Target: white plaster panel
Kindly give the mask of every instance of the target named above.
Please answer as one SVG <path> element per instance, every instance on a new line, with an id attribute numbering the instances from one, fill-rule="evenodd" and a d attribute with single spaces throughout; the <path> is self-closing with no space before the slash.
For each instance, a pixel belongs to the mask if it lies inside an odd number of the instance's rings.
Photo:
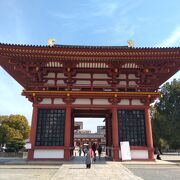
<path id="1" fill-rule="evenodd" d="M 129 81 L 129 85 L 132 86 L 134 86 L 138 84 L 134 81 Z"/>
<path id="2" fill-rule="evenodd" d="M 51 150 L 41 149 L 37 149 L 39 150 L 34 150 L 34 158 L 53 158 L 51 159 L 58 158 L 64 158 L 64 150 Z"/>
<path id="3" fill-rule="evenodd" d="M 47 77 L 46 75 L 45 77 L 51 78 L 55 78 L 55 73 L 48 73 Z"/>
<path id="4" fill-rule="evenodd" d="M 120 80 L 119 85 L 123 85 L 126 86 L 127 84 L 127 82 L 125 81 L 121 81 Z"/>
<path id="5" fill-rule="evenodd" d="M 131 158 L 134 159 L 148 159 L 148 150 L 131 150 Z"/>
<path id="6" fill-rule="evenodd" d="M 111 78 L 107 76 L 107 74 L 93 74 L 93 78 L 100 79 L 108 79 Z"/>
<path id="7" fill-rule="evenodd" d="M 76 99 L 74 103 L 73 101 L 73 104 L 91 104 L 91 100 L 89 99 Z"/>
<path id="8" fill-rule="evenodd" d="M 84 81 L 78 80 L 77 79 L 76 84 L 80 84 L 84 85 L 88 84 L 89 86 L 91 83 L 91 81 Z"/>
<path id="9" fill-rule="evenodd" d="M 93 85 L 109 85 L 107 81 L 93 81 Z"/>
<path id="10" fill-rule="evenodd" d="M 132 105 L 145 105 L 138 99 L 133 99 L 131 102 Z"/>
<path id="11" fill-rule="evenodd" d="M 42 104 L 51 104 L 52 102 L 51 98 L 43 98 L 43 100 L 39 103 Z"/>
<path id="12" fill-rule="evenodd" d="M 47 83 L 47 85 L 55 85 L 55 80 L 48 80 Z"/>
<path id="13" fill-rule="evenodd" d="M 126 79 L 126 74 L 120 74 L 118 78 L 119 79 Z"/>
<path id="14" fill-rule="evenodd" d="M 64 73 L 58 73 L 57 76 L 57 78 L 65 78 Z"/>
<path id="15" fill-rule="evenodd" d="M 63 101 L 63 99 L 59 98 L 55 98 L 54 100 L 54 104 L 65 104 Z"/>
<path id="16" fill-rule="evenodd" d="M 131 159 L 148 159 L 148 150 L 130 150 L 131 154 Z M 121 150 L 119 150 L 119 158 L 122 158 Z"/>
<path id="17" fill-rule="evenodd" d="M 82 73 L 77 73 L 75 77 L 78 78 L 91 78 L 91 75 L 90 74 Z"/>
<path id="18" fill-rule="evenodd" d="M 57 80 L 57 85 L 60 85 L 65 84 L 63 80 Z"/>
<path id="19" fill-rule="evenodd" d="M 130 104 L 129 99 L 121 99 L 121 101 L 117 104 L 122 105 L 129 105 Z"/>
<path id="20" fill-rule="evenodd" d="M 134 75 L 136 74 L 129 74 L 128 77 L 128 79 L 140 79 Z"/>
<path id="21" fill-rule="evenodd" d="M 111 103 L 107 100 L 109 99 L 94 99 L 93 102 L 93 104 L 100 104 L 107 105 Z"/>

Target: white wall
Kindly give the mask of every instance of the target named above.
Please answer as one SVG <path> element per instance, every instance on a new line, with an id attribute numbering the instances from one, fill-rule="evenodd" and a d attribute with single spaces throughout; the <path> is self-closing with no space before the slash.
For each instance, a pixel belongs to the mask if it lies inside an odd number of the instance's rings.
<path id="1" fill-rule="evenodd" d="M 54 159 L 57 158 L 64 158 L 64 150 L 59 149 L 61 150 L 51 150 L 41 149 L 37 149 L 39 150 L 34 150 L 34 158 L 50 158 Z"/>
<path id="2" fill-rule="evenodd" d="M 89 99 L 76 99 L 74 103 L 73 101 L 73 104 L 91 104 L 91 100 Z"/>
<path id="3" fill-rule="evenodd" d="M 132 159 L 148 159 L 148 150 L 131 150 L 131 155 Z"/>
<path id="4" fill-rule="evenodd" d="M 66 104 L 64 103 L 62 98 L 55 98 L 54 100 L 54 104 Z"/>
<path id="5" fill-rule="evenodd" d="M 52 102 L 51 98 L 43 98 L 43 100 L 39 103 L 42 104 L 52 104 Z"/>
<path id="6" fill-rule="evenodd" d="M 120 105 L 129 105 L 130 104 L 129 99 L 121 99 L 121 101 L 117 104 Z"/>
<path id="7" fill-rule="evenodd" d="M 148 150 L 130 150 L 131 154 L 131 158 L 134 159 L 148 159 Z M 121 149 L 119 152 L 119 157 L 121 158 L 122 157 L 121 154 Z"/>
<path id="8" fill-rule="evenodd" d="M 93 104 L 101 104 L 105 105 L 112 104 L 107 100 L 109 99 L 93 99 Z"/>
<path id="9" fill-rule="evenodd" d="M 138 99 L 133 99 L 132 101 L 132 105 L 145 105 Z"/>

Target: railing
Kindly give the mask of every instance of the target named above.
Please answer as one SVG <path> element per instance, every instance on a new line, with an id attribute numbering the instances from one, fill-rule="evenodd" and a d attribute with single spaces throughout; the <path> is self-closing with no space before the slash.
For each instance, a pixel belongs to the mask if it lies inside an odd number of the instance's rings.
<path id="1" fill-rule="evenodd" d="M 19 153 L 15 152 L 0 152 L 0 157 L 18 157 L 22 158 L 23 156 L 23 152 L 17 152 Z"/>

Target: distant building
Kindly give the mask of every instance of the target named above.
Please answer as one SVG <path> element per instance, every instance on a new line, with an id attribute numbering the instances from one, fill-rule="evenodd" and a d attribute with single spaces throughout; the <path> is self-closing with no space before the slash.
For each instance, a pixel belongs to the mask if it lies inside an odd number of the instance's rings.
<path id="1" fill-rule="evenodd" d="M 97 126 L 97 133 L 100 134 L 105 134 L 105 126 Z"/>
<path id="2" fill-rule="evenodd" d="M 97 134 L 102 135 L 103 135 L 101 139 L 101 144 L 105 146 L 106 142 L 106 130 L 105 126 L 97 126 Z"/>
<path id="3" fill-rule="evenodd" d="M 74 124 L 74 129 L 76 130 L 83 129 L 83 122 L 81 121 L 75 121 Z"/>
<path id="4" fill-rule="evenodd" d="M 86 130 L 80 129 L 78 132 L 81 134 L 90 134 L 91 132 L 91 130 Z"/>
<path id="5" fill-rule="evenodd" d="M 88 133 L 84 134 L 78 133 L 74 133 L 74 146 L 82 146 L 83 144 L 87 144 L 92 145 L 90 144 L 94 143 L 98 144 L 101 143 L 102 138 L 104 138 L 104 135 L 95 133 Z"/>
<path id="6" fill-rule="evenodd" d="M 91 133 L 91 131 L 90 130 L 86 130 L 79 128 L 81 129 L 76 129 L 77 125 L 78 126 L 80 127 L 80 123 L 82 128 L 83 126 L 83 122 L 75 122 L 74 140 L 74 146 L 80 146 L 84 144 L 88 144 L 90 145 L 95 142 L 95 143 L 99 144 L 99 143 L 103 144 L 101 143 L 105 144 L 105 131 L 104 126 L 97 126 L 100 127 L 96 129 L 98 129 L 98 132 L 96 133 Z"/>

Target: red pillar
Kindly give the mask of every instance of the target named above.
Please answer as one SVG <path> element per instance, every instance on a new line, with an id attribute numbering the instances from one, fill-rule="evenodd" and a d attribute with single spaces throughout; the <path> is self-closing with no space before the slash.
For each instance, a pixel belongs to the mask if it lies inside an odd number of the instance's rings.
<path id="1" fill-rule="evenodd" d="M 109 149 L 111 145 L 111 144 L 110 140 L 111 136 L 110 132 L 111 134 L 110 129 L 110 121 L 109 117 L 106 117 L 106 147 L 107 147 L 106 151 L 106 155 L 110 156 L 110 149 Z"/>
<path id="2" fill-rule="evenodd" d="M 112 121 L 112 118 L 108 118 L 108 146 L 110 147 L 112 144 L 112 123 L 111 125 Z"/>
<path id="3" fill-rule="evenodd" d="M 64 152 L 64 156 L 65 160 L 69 160 L 70 159 L 70 155 L 71 139 L 71 108 L 70 104 L 67 104 L 66 108 L 66 112 L 65 127 L 65 140 L 64 145 L 65 147 Z"/>
<path id="4" fill-rule="evenodd" d="M 113 159 L 114 161 L 118 161 L 119 159 L 119 145 L 118 130 L 118 121 L 117 112 L 117 108 L 115 107 L 113 107 L 112 112 L 112 136 L 113 152 Z"/>
<path id="5" fill-rule="evenodd" d="M 151 120 L 150 113 L 150 109 L 148 106 L 145 110 L 145 114 L 146 124 L 145 122 L 146 126 L 146 134 L 147 142 L 148 152 L 148 156 L 149 160 L 154 160 L 154 150 L 153 145 L 152 130 Z"/>
<path id="6" fill-rule="evenodd" d="M 33 160 L 34 150 L 36 138 L 36 133 L 37 123 L 38 109 L 37 107 L 33 106 L 32 120 L 31 125 L 30 138 L 31 148 L 32 149 L 28 150 L 28 160 Z"/>

